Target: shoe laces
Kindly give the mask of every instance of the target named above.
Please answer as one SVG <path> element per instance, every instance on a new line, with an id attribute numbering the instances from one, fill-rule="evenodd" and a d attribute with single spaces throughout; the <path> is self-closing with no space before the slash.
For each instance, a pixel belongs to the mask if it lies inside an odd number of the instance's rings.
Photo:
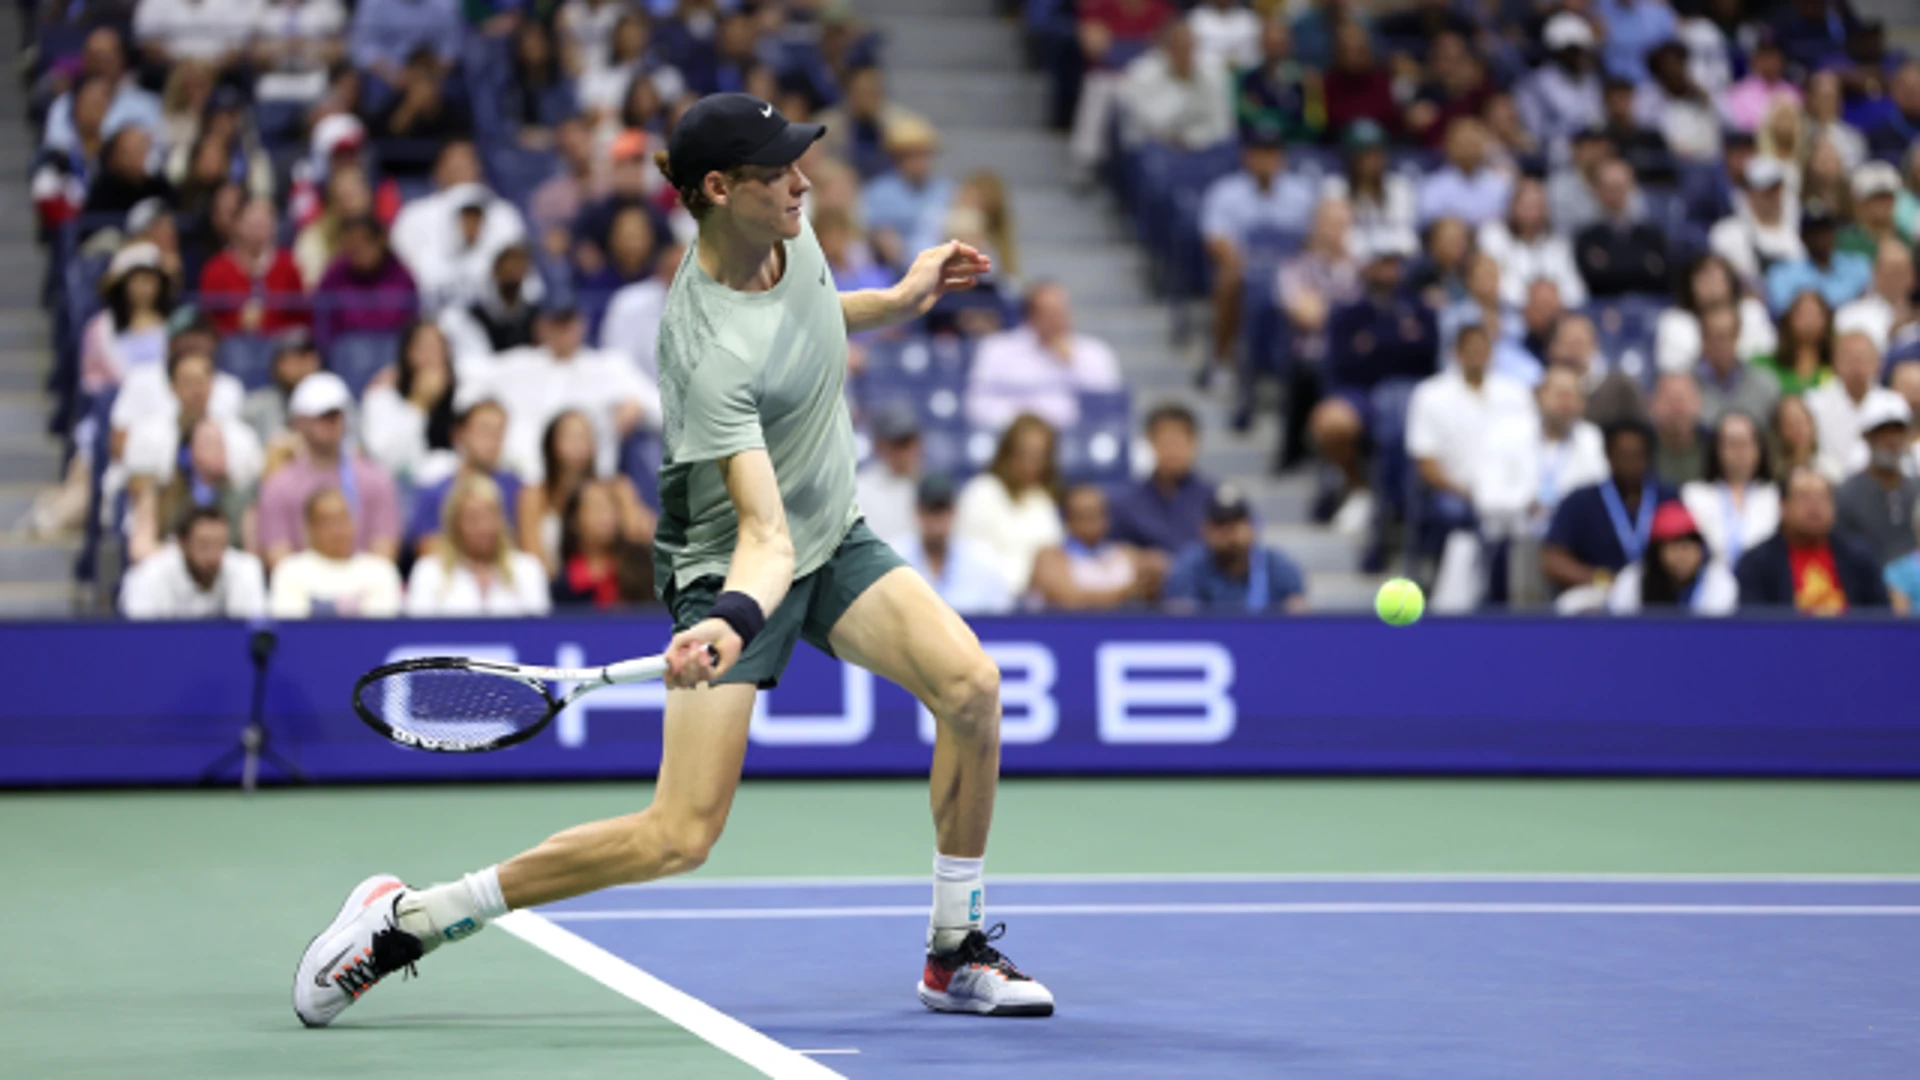
<path id="1" fill-rule="evenodd" d="M 397 927 L 397 899 L 387 916 L 385 928 L 374 933 L 368 947 L 344 965 L 334 976 L 334 984 L 356 999 L 388 975 L 403 970 L 409 978 L 417 975 L 417 962 L 425 952 L 419 940 Z"/>
<path id="2" fill-rule="evenodd" d="M 1012 961 L 991 944 L 1004 936 L 1006 929 L 1005 923 L 997 923 L 986 931 L 974 930 L 967 935 L 956 950 L 939 958 L 957 967 L 974 964 L 997 971 L 1009 980 L 1022 981 L 1031 981 L 1030 977 L 1019 971 Z"/>

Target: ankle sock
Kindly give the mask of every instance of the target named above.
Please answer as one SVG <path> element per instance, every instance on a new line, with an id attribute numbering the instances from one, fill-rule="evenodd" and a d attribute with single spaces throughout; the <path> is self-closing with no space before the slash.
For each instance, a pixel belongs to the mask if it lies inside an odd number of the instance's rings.
<path id="1" fill-rule="evenodd" d="M 980 929 L 984 920 L 983 857 L 967 858 L 936 854 L 934 861 L 934 888 L 928 935 L 928 949 L 936 953 L 951 951 L 959 946 L 970 932 Z"/>
<path id="2" fill-rule="evenodd" d="M 418 939 L 429 953 L 441 944 L 459 940 L 479 931 L 489 922 L 508 912 L 495 866 L 465 876 L 459 880 L 403 894 L 396 909 L 399 928 Z"/>

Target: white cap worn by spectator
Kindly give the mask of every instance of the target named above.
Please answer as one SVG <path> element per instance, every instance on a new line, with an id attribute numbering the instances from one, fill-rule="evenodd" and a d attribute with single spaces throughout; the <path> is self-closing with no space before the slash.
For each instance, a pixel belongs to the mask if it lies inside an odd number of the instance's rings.
<path id="1" fill-rule="evenodd" d="M 1568 48 L 1594 49 L 1595 39 L 1592 28 L 1584 18 L 1570 12 L 1562 12 L 1547 21 L 1543 31 L 1543 41 L 1549 51 L 1557 51 Z"/>
<path id="2" fill-rule="evenodd" d="M 136 241 L 121 248 L 112 258 L 102 280 L 107 283 L 116 283 L 135 271 L 144 269 L 161 270 L 162 254 L 157 245 L 148 241 Z"/>
<path id="3" fill-rule="evenodd" d="M 306 376 L 295 388 L 287 404 L 290 418 L 317 418 L 334 411 L 347 411 L 353 403 L 351 391 L 340 377 L 330 372 L 320 371 Z"/>
<path id="4" fill-rule="evenodd" d="M 1861 411 L 1859 429 L 1863 436 L 1883 426 L 1893 425 L 1903 427 L 1910 427 L 1914 419 L 1911 408 L 1904 398 L 1897 394 L 1869 394 Z"/>
<path id="5" fill-rule="evenodd" d="M 1786 172 L 1776 158 L 1756 155 L 1749 160 L 1744 170 L 1744 176 L 1747 186 L 1752 189 L 1770 189 L 1785 182 Z"/>
<path id="6" fill-rule="evenodd" d="M 1883 195 L 1896 195 L 1902 190 L 1902 184 L 1898 171 L 1890 164 L 1878 160 L 1861 165 L 1852 176 L 1852 194 L 1856 202 Z"/>

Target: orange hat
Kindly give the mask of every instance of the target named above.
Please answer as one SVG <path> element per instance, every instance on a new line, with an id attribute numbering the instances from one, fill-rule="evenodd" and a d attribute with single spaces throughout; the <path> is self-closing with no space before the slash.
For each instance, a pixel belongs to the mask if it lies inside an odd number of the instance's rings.
<path id="1" fill-rule="evenodd" d="M 613 161 L 620 162 L 645 156 L 649 140 L 646 132 L 636 129 L 628 129 L 620 132 L 610 143 L 610 156 Z"/>

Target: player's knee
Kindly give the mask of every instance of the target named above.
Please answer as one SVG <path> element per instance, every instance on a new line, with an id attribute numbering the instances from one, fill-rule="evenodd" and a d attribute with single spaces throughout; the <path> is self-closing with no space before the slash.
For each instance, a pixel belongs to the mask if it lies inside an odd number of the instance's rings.
<path id="1" fill-rule="evenodd" d="M 651 843 L 655 847 L 662 870 L 668 875 L 689 872 L 704 864 L 723 831 L 725 824 L 725 814 L 669 814 L 649 813 L 653 827 L 649 830 Z"/>
<path id="2" fill-rule="evenodd" d="M 959 671 L 949 676 L 939 690 L 939 696 L 934 711 L 938 717 L 958 734 L 965 737 L 977 736 L 991 727 L 998 716 L 1000 673 L 996 665 L 983 652 L 979 653 Z"/>

